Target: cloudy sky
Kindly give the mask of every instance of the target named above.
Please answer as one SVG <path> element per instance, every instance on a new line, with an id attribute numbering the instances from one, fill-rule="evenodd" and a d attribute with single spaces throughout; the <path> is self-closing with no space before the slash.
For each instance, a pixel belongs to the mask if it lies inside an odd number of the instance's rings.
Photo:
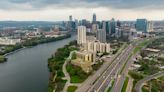
<path id="1" fill-rule="evenodd" d="M 25 20 L 32 20 L 55 21 L 68 20 L 68 16 L 72 14 L 73 18 L 79 19 L 83 19 L 85 18 L 91 20 L 93 12 L 97 14 L 97 19 L 100 20 L 109 20 L 113 18 L 121 20 L 134 20 L 137 18 L 146 18 L 150 20 L 163 20 L 164 18 L 164 0 L 0 0 L 0 21 L 5 20 L 20 20 L 18 21 Z"/>

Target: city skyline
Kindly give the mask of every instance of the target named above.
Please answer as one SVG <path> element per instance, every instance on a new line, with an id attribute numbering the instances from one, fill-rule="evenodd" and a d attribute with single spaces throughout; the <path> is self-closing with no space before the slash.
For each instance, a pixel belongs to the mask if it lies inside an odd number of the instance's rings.
<path id="1" fill-rule="evenodd" d="M 69 20 L 68 16 L 71 15 L 73 16 L 73 19 L 85 19 L 92 20 L 92 16 L 95 12 L 97 16 L 97 20 L 109 20 L 113 18 L 121 20 L 134 20 L 138 18 L 145 18 L 149 20 L 163 20 L 164 18 L 164 13 L 162 13 L 164 10 L 163 4 L 164 6 L 164 1 L 162 0 L 132 0 L 100 0 L 102 1 L 96 0 L 73 0 L 75 1 L 63 0 L 58 1 L 56 0 L 1 0 L 0 7 L 0 21 L 8 20 L 29 21 L 36 21 L 40 20 L 45 21 L 56 21 Z"/>

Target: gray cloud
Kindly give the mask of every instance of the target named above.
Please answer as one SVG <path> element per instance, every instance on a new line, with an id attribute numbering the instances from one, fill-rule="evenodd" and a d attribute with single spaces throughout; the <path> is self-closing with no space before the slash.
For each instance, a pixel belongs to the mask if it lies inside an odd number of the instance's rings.
<path id="1" fill-rule="evenodd" d="M 24 9 L 28 10 L 43 9 L 47 7 L 52 7 L 67 8 L 78 7 L 76 8 L 85 7 L 110 7 L 118 9 L 145 9 L 143 8 L 150 9 L 164 9 L 164 0 L 1 0 L 0 3 L 0 8 L 1 10 L 8 9 L 20 10 Z M 22 6 L 25 4 L 31 5 L 30 6 L 31 8 Z"/>

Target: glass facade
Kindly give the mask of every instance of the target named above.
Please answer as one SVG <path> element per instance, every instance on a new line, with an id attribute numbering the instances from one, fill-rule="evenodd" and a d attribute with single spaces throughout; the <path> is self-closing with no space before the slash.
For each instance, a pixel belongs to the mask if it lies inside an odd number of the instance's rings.
<path id="1" fill-rule="evenodd" d="M 147 29 L 148 25 L 147 27 L 148 23 L 146 19 L 137 19 L 136 24 L 136 30 L 140 32 L 147 32 Z"/>

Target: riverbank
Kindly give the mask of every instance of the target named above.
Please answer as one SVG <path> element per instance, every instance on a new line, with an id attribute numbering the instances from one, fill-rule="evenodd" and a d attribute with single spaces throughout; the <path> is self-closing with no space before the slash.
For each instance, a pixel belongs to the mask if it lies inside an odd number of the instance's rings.
<path id="1" fill-rule="evenodd" d="M 36 46 L 40 44 L 42 44 L 52 42 L 62 40 L 68 38 L 72 37 L 71 36 L 70 34 L 66 34 L 66 35 L 58 37 L 46 38 L 40 37 L 42 38 L 37 38 L 29 40 L 26 41 L 20 44 L 17 44 L 13 46 L 6 46 L 3 52 L 0 52 L 0 55 L 4 57 L 5 57 L 8 55 L 14 53 L 23 49 L 31 47 Z M 7 61 L 7 58 L 5 58 L 4 61 L 4 62 Z"/>
<path id="2" fill-rule="evenodd" d="M 17 49 L 8 53 L 4 54 L 3 56 L 5 57 L 16 52 L 27 48 L 28 47 L 22 47 L 24 48 Z"/>
<path id="3" fill-rule="evenodd" d="M 41 44 L 37 46 L 33 46 L 33 47 L 22 49 L 19 51 L 13 53 L 6 56 L 8 58 L 7 61 L 7 62 L 0 64 L 0 73 L 1 71 L 0 78 L 1 82 L 0 83 L 0 92 L 47 92 L 48 88 L 49 76 L 50 75 L 49 70 L 47 66 L 48 63 L 47 60 L 53 54 L 58 50 L 56 49 L 63 47 L 63 46 L 68 44 L 71 41 L 75 40 L 77 36 L 75 35 L 73 35 L 69 38 L 58 41 L 56 41 L 49 43 Z"/>
<path id="4" fill-rule="evenodd" d="M 3 63 L 7 61 L 7 58 L 4 56 L 0 56 L 0 63 Z"/>
<path id="5" fill-rule="evenodd" d="M 65 47 L 60 48 L 56 51 L 54 55 L 52 55 L 52 57 L 48 59 L 48 65 L 50 73 L 49 83 L 48 92 L 53 92 L 54 89 L 56 92 L 58 92 L 62 91 L 65 85 L 66 81 L 67 80 L 62 79 L 65 77 L 63 72 L 62 69 L 63 65 L 65 61 L 69 55 L 71 51 L 77 50 L 76 46 L 73 45 L 76 45 L 76 41 L 72 41 L 74 42 L 71 42 L 67 45 L 63 46 Z"/>

